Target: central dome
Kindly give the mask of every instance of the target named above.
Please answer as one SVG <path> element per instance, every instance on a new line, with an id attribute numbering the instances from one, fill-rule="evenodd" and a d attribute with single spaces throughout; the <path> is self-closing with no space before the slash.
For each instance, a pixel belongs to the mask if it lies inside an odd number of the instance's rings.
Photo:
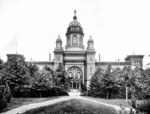
<path id="1" fill-rule="evenodd" d="M 73 33 L 77 33 L 83 35 L 84 36 L 83 30 L 81 26 L 80 22 L 77 21 L 76 12 L 73 18 L 73 20 L 74 21 L 70 22 L 68 29 L 67 27 L 66 37 L 67 36 Z"/>

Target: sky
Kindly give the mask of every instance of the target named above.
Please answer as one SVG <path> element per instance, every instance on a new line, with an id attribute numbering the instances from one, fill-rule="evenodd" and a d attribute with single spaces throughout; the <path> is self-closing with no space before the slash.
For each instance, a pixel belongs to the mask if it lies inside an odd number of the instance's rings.
<path id="1" fill-rule="evenodd" d="M 74 10 L 77 10 L 77 20 L 80 22 L 84 32 L 84 44 L 86 49 L 88 40 L 91 34 L 94 41 L 96 52 L 95 58 L 98 60 L 99 53 L 101 56 L 101 61 L 117 61 L 119 58 L 119 61 L 124 61 L 124 58 L 128 55 L 136 54 L 140 54 L 144 55 L 144 66 L 148 63 L 150 63 L 150 57 L 147 56 L 150 55 L 150 45 L 149 41 L 150 37 L 150 0 L 0 0 L 0 56 L 4 61 L 7 59 L 6 54 L 11 54 L 16 53 L 23 54 L 28 62 L 29 60 L 38 61 L 49 61 L 49 54 L 50 52 L 53 60 L 53 53 L 55 46 L 55 42 L 59 35 L 63 42 L 63 46 L 65 50 L 66 38 L 65 34 L 67 30 L 68 25 L 73 19 L 74 14 Z"/>

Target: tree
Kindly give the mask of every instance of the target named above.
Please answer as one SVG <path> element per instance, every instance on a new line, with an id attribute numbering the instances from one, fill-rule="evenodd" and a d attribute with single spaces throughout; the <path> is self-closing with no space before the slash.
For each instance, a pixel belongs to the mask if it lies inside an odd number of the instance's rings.
<path id="1" fill-rule="evenodd" d="M 5 79 L 5 77 L 3 69 L 3 65 L 4 65 L 2 60 L 0 58 L 0 110 L 1 110 L 6 106 L 9 101 L 10 103 L 11 95 L 10 89 Z"/>
<path id="2" fill-rule="evenodd" d="M 14 95 L 14 91 L 17 91 L 24 86 L 31 84 L 29 83 L 30 77 L 29 71 L 27 67 L 27 65 L 25 61 L 25 59 L 22 55 L 21 57 L 19 56 L 20 57 L 16 56 L 11 56 L 13 57 L 9 57 L 8 61 L 5 63 L 4 64 L 4 71 L 5 79 L 9 86 L 11 91 L 12 95 Z"/>
<path id="3" fill-rule="evenodd" d="M 60 62 L 54 73 L 54 81 L 55 85 L 61 87 L 63 89 L 67 89 L 67 84 L 68 86 L 67 81 L 66 71 L 64 67 Z"/>
<path id="4" fill-rule="evenodd" d="M 99 66 L 94 74 L 91 78 L 89 86 L 89 93 L 88 91 L 89 95 L 94 96 L 102 96 L 101 88 L 100 79 L 101 78 L 103 74 L 103 71 Z"/>
<path id="5" fill-rule="evenodd" d="M 110 66 L 112 65 L 109 65 L 105 71 L 103 69 L 99 68 L 96 71 L 94 75 L 95 76 L 92 76 L 90 83 L 89 90 L 89 94 L 93 96 L 104 97 L 108 99 L 109 98 L 113 98 L 111 97 L 115 98 L 117 94 L 121 94 L 119 92 L 121 84 L 122 84 L 121 81 L 121 76 L 120 78 L 121 73 L 121 69 L 118 68 L 114 69 Z"/>
<path id="6" fill-rule="evenodd" d="M 34 77 L 36 72 L 38 72 L 39 68 L 38 66 L 34 65 L 30 62 L 26 64 L 28 65 L 27 66 L 29 73 L 30 77 Z"/>
<path id="7" fill-rule="evenodd" d="M 145 70 L 137 68 L 132 72 L 132 74 L 131 83 L 132 81 L 130 89 L 132 90 L 132 97 L 130 102 L 129 103 L 136 111 L 140 113 L 142 112 L 144 114 L 149 114 L 150 112 L 150 96 L 149 98 L 150 92 L 149 86 L 150 84 L 150 76 L 149 74 L 150 70 L 148 69 Z"/>
<path id="8" fill-rule="evenodd" d="M 2 70 L 3 66 L 3 61 L 4 60 L 0 59 L 0 70 Z"/>
<path id="9" fill-rule="evenodd" d="M 110 66 L 112 65 L 109 65 L 106 70 L 101 80 L 102 88 L 105 92 L 106 90 L 106 93 L 107 97 L 105 98 L 109 99 L 112 95 L 112 94 L 116 94 L 117 91 L 119 87 L 117 78 L 114 72 L 113 71 L 114 69 Z"/>

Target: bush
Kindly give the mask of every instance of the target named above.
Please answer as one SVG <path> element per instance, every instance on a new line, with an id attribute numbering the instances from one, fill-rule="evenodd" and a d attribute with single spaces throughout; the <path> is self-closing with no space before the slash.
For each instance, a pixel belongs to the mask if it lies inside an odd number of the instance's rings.
<path id="1" fill-rule="evenodd" d="M 14 95 L 14 97 L 34 97 L 32 98 L 37 97 L 35 98 L 40 97 L 44 97 L 59 96 L 67 95 L 69 94 L 65 91 L 59 88 L 54 87 L 56 88 L 48 88 L 34 89 L 26 87 L 27 88 L 23 87 L 19 87 L 21 88 L 15 88 Z"/>
<path id="2" fill-rule="evenodd" d="M 130 104 L 133 108 L 137 110 L 137 112 L 141 113 L 142 112 L 146 114 L 150 114 L 150 99 L 140 100 L 132 99 L 130 103 Z"/>
<path id="3" fill-rule="evenodd" d="M 30 95 L 32 91 L 33 91 L 31 87 L 27 86 L 18 86 L 14 88 L 14 95 L 13 96 L 17 98 L 20 97 L 30 97 L 32 95 Z"/>
<path id="4" fill-rule="evenodd" d="M 0 109 L 2 109 L 6 106 L 9 101 L 10 103 L 11 94 L 10 89 L 7 83 L 3 84 L 1 84 L 0 87 Z"/>

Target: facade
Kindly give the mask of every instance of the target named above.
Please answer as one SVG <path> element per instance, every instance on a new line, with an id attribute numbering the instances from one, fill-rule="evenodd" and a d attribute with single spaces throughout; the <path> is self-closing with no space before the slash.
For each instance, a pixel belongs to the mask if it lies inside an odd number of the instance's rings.
<path id="1" fill-rule="evenodd" d="M 49 61 L 41 62 L 43 61 L 34 62 L 32 61 L 33 64 L 35 64 L 41 68 L 45 66 L 49 66 L 51 68 L 55 70 L 59 64 L 60 63 L 62 63 L 64 65 L 67 72 L 67 76 L 72 77 L 71 82 L 70 84 L 71 88 L 78 89 L 80 89 L 81 85 L 81 81 L 86 87 L 88 87 L 91 77 L 94 73 L 97 67 L 100 67 L 104 69 L 107 68 L 108 65 L 110 65 L 114 68 L 118 68 L 116 67 L 122 68 L 125 66 L 129 66 L 132 68 L 139 67 L 143 67 L 143 55 L 129 55 L 125 58 L 125 62 L 110 62 L 96 61 L 95 58 L 95 54 L 96 52 L 94 46 L 94 42 L 91 36 L 87 42 L 87 45 L 86 50 L 83 44 L 84 36 L 84 34 L 83 29 L 81 25 L 78 21 L 77 19 L 76 12 L 75 14 L 67 29 L 66 35 L 66 39 L 67 43 L 65 46 L 65 50 L 62 46 L 62 42 L 63 43 L 59 35 L 57 39 L 56 40 L 56 46 L 54 50 L 54 59 L 53 61 Z"/>

